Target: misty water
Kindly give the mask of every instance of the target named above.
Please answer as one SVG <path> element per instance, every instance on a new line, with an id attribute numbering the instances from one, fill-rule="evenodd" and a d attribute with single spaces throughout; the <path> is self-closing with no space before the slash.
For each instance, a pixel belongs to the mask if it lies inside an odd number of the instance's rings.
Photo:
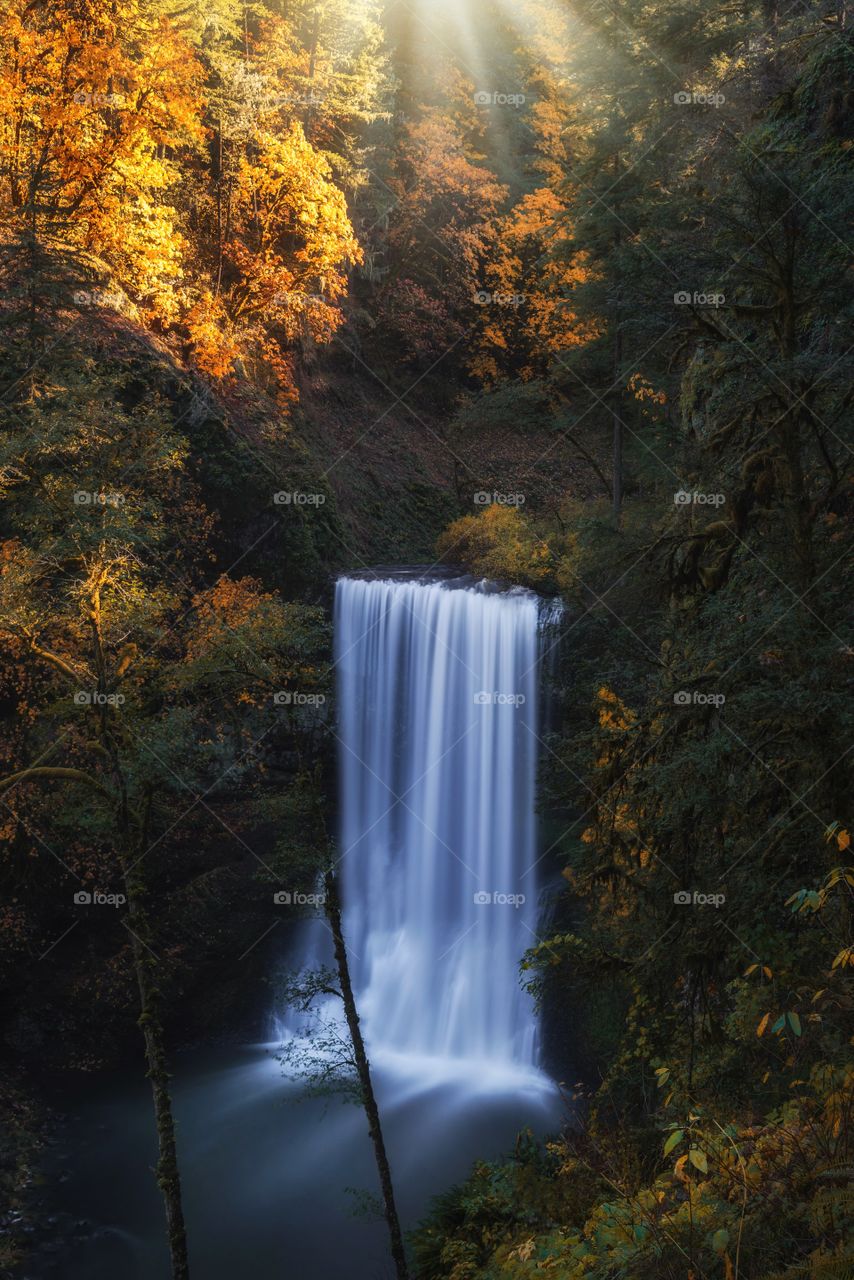
<path id="1" fill-rule="evenodd" d="M 556 1090 L 537 1065 L 537 1015 L 519 977 L 519 960 L 537 937 L 538 901 L 535 806 L 542 606 L 535 594 L 520 590 L 505 592 L 469 580 L 391 572 L 341 578 L 336 587 L 335 628 L 341 849 L 345 932 L 404 1228 L 415 1226 L 433 1196 L 466 1175 L 473 1161 L 510 1151 L 519 1129 L 547 1132 L 561 1118 Z M 229 1280 L 248 1272 L 257 1280 L 368 1280 L 392 1275 L 384 1223 L 356 1212 L 361 1195 L 378 1187 L 362 1109 L 339 1101 L 302 1097 L 302 1084 L 285 1077 L 275 1052 L 283 1040 L 303 1034 L 299 1020 L 281 1012 L 271 1018 L 270 1043 L 184 1053 L 177 1058 L 174 1092 L 192 1269 L 206 1280 Z M 93 1081 L 71 1118 L 55 1163 L 62 1176 L 54 1201 L 73 1240 L 60 1256 L 45 1253 L 27 1274 L 77 1280 L 164 1280 L 169 1275 L 159 1195 L 151 1173 L 156 1151 L 147 1083 L 123 1076 Z M 289 963 L 298 968 L 330 961 L 321 920 L 304 928 Z M 339 1016 L 331 1003 L 322 1016 Z"/>
<path id="2" fill-rule="evenodd" d="M 423 1070 L 435 1075 L 444 1060 L 453 1076 L 477 1063 L 490 1072 L 534 1065 L 536 1057 L 536 1020 L 532 1002 L 518 980 L 521 954 L 536 941 L 538 905 L 535 796 L 538 732 L 539 599 L 530 591 L 499 592 L 465 579 L 423 581 L 406 576 L 342 579 L 337 583 L 334 621 L 337 692 L 341 827 L 340 839 L 346 936 L 365 1034 L 373 1054 L 395 1055 L 402 1071 L 407 1058 L 424 1059 Z"/>

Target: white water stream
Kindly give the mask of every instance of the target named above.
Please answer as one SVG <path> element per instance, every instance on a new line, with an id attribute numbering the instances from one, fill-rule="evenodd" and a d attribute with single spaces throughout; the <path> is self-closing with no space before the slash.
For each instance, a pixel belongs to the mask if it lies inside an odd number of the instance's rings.
<path id="1" fill-rule="evenodd" d="M 496 1068 L 533 1066 L 536 1054 L 536 1023 L 531 1001 L 520 985 L 519 960 L 536 939 L 537 911 L 535 781 L 538 740 L 538 598 L 527 591 L 498 592 L 456 582 L 353 578 L 338 581 L 335 604 L 335 653 L 338 682 L 341 838 L 346 933 L 359 1003 L 371 1052 L 444 1059 L 448 1064 L 479 1061 Z"/>

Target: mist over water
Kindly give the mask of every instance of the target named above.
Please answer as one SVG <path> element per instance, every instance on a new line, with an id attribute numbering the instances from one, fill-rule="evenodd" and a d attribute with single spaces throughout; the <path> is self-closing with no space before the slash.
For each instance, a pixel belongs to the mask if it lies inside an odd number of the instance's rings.
<path id="1" fill-rule="evenodd" d="M 519 982 L 519 959 L 536 938 L 537 910 L 535 797 L 538 685 L 538 598 L 528 591 L 496 592 L 452 582 L 342 578 L 336 586 L 335 651 L 338 684 L 341 838 L 346 933 L 356 989 L 371 1053 L 432 1058 L 447 1064 L 487 1061 L 492 1069 L 533 1067 L 536 1057 L 536 1023 L 531 1000 Z"/>

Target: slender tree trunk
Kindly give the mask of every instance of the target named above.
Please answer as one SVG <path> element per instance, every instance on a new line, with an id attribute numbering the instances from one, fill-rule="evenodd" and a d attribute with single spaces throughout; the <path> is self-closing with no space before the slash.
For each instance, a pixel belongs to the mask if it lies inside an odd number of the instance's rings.
<path id="1" fill-rule="evenodd" d="M 215 291 L 215 296 L 219 297 L 222 285 L 224 246 L 223 223 L 223 126 L 221 111 L 217 123 L 213 145 L 213 152 L 215 169 L 214 178 L 216 189 L 217 227 L 217 254 L 218 258 Z"/>
<path id="2" fill-rule="evenodd" d="M 804 474 L 802 439 L 809 430 L 809 420 L 804 411 L 808 389 L 797 368 L 798 346 L 796 319 L 797 312 L 794 279 L 795 245 L 798 227 L 790 212 L 783 221 L 788 233 L 785 269 L 782 281 L 781 354 L 785 362 L 784 380 L 793 398 L 788 411 L 779 422 L 777 432 L 784 461 L 782 465 L 782 495 L 785 520 L 791 545 L 791 571 L 798 594 L 805 593 L 814 580 L 815 572 L 812 532 L 811 504 Z"/>
<path id="3" fill-rule="evenodd" d="M 309 48 L 309 64 L 308 73 L 309 99 L 304 113 L 303 124 L 305 136 L 310 142 L 314 115 L 314 85 L 320 29 L 320 8 L 317 4 L 314 10 L 312 30 Z"/>
<path id="4" fill-rule="evenodd" d="M 145 886 L 140 865 L 147 848 L 152 796 L 147 790 L 135 822 L 130 822 L 124 802 L 118 818 L 123 834 L 123 848 L 130 851 L 130 861 L 122 860 L 122 877 L 128 904 L 127 928 L 131 936 L 132 952 L 140 999 L 140 1016 L 138 1020 L 144 1039 L 148 1078 L 151 1083 L 158 1142 L 158 1160 L 155 1173 L 164 1200 L 171 1265 L 172 1280 L 189 1280 L 189 1267 L 181 1188 L 164 1035 L 160 1014 L 160 996 L 155 969 L 157 958 L 151 946 L 152 936 L 145 904 Z M 120 762 L 109 737 L 108 750 L 112 748 L 114 771 L 121 775 Z M 126 795 L 122 776 L 121 795 Z"/>
<path id="5" fill-rule="evenodd" d="M 614 303 L 612 322 L 613 335 L 612 352 L 612 385 L 610 398 L 613 423 L 612 445 L 613 455 L 612 468 L 613 472 L 612 493 L 613 512 L 615 523 L 620 525 L 623 496 L 623 439 L 621 370 L 622 366 L 622 342 L 620 297 L 618 293 Z M 615 186 L 619 179 L 620 169 L 620 156 L 618 152 L 614 158 L 614 178 Z M 621 241 L 621 234 L 618 229 L 615 234 L 615 247 L 618 251 Z"/>
<path id="6" fill-rule="evenodd" d="M 159 1151 L 156 1176 L 165 1205 L 172 1280 L 189 1280 L 188 1255 L 172 1108 L 163 1032 L 158 1009 L 158 992 L 153 970 L 156 961 L 144 940 L 147 929 L 145 918 L 129 893 L 129 921 L 135 970 L 139 989 L 141 1011 L 139 1022 L 144 1037 L 148 1074 L 151 1083 Z"/>
<path id="7" fill-rule="evenodd" d="M 363 1040 L 349 972 L 347 953 L 342 930 L 340 905 L 335 874 L 331 869 L 325 875 L 325 910 L 333 936 L 336 961 L 345 1014 L 352 1043 L 363 1104 L 367 1115 L 370 1134 L 374 1149 L 397 1280 L 409 1280 L 402 1234 L 394 1197 L 392 1180 L 381 1127 L 379 1113 L 373 1090 L 369 1063 Z"/>
<path id="8" fill-rule="evenodd" d="M 615 388 L 613 396 L 615 402 L 612 408 L 613 424 L 613 436 L 612 440 L 613 460 L 612 504 L 615 522 L 619 525 L 621 518 L 621 514 L 623 495 L 623 426 L 620 414 L 620 400 L 619 391 Z M 615 350 L 614 363 L 616 368 L 619 357 L 618 350 L 620 343 L 619 335 L 615 333 L 614 346 Z"/>
<path id="9" fill-rule="evenodd" d="M 126 780 L 107 716 L 107 704 L 103 700 L 99 709 L 101 744 L 110 760 L 112 774 L 119 799 L 117 821 L 120 834 L 122 878 L 128 905 L 128 926 L 140 999 L 140 1015 L 138 1022 L 143 1034 L 149 1079 L 151 1083 L 158 1142 L 157 1182 L 164 1200 L 171 1264 L 172 1280 L 189 1280 L 188 1255 L 164 1036 L 159 1007 L 159 992 L 155 971 L 157 958 L 150 945 L 151 933 L 145 902 L 145 886 L 140 867 L 147 847 L 151 804 L 151 791 L 145 794 L 141 810 L 132 816 L 128 800 Z M 106 667 L 101 627 L 101 582 L 100 578 L 92 591 L 90 621 L 93 629 L 99 689 L 106 689 Z"/>

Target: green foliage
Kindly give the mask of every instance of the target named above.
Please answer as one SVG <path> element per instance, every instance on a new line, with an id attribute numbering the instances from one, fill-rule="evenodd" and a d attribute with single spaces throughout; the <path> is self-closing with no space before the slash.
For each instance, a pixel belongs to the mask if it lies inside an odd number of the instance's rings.
<path id="1" fill-rule="evenodd" d="M 414 1273 L 419 1280 L 472 1280 L 476 1277 L 496 1277 L 504 1273 L 491 1265 L 507 1240 L 549 1231 L 555 1221 L 570 1225 L 582 1223 L 597 1194 L 601 1194 L 607 1185 L 596 1173 L 579 1164 L 572 1179 L 559 1177 L 562 1163 L 559 1147 L 542 1148 L 525 1133 L 519 1135 L 512 1158 L 498 1164 L 478 1163 L 468 1181 L 443 1193 L 433 1201 L 429 1217 L 411 1236 Z"/>
<path id="2" fill-rule="evenodd" d="M 447 1241 L 446 1277 L 664 1278 L 847 1274 L 851 1270 L 852 925 L 851 816 L 845 764 L 851 739 L 851 651 L 843 627 L 850 582 L 841 569 L 850 553 L 850 351 L 843 334 L 850 307 L 837 220 L 850 206 L 850 42 L 832 5 L 782 14 L 770 30 L 765 9 L 727 13 L 703 3 L 609 9 L 594 1 L 579 10 L 593 37 L 568 56 L 569 74 L 586 89 L 589 129 L 577 131 L 578 158 L 563 192 L 569 211 L 560 255 L 567 265 L 583 251 L 592 269 L 573 292 L 573 306 L 599 336 L 555 358 L 548 385 L 605 431 L 618 413 L 626 437 L 627 495 L 619 525 L 605 508 L 569 500 L 537 526 L 552 578 L 572 605 L 553 692 L 560 711 L 542 770 L 542 806 L 557 833 L 547 846 L 566 883 L 550 932 L 529 951 L 522 966 L 548 1022 L 597 1047 L 582 1107 L 585 1137 L 564 1139 L 567 1179 L 581 1160 L 608 1180 L 609 1190 L 574 1227 L 561 1218 L 528 1231 L 499 1214 L 460 1241 L 458 1224 L 428 1218 L 435 1257 Z M 456 526 L 470 564 L 502 563 L 482 515 Z M 712 92 L 717 84 L 736 112 L 677 108 L 673 90 Z M 524 582 L 524 556 L 504 556 Z M 720 291 L 712 306 L 694 299 Z"/>

